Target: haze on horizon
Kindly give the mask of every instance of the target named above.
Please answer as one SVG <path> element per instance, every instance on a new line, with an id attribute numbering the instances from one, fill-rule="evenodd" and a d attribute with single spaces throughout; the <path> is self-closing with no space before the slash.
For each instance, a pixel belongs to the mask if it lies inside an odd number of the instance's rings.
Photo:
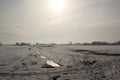
<path id="1" fill-rule="evenodd" d="M 29 42 L 34 43 L 34 42 L 47 43 L 51 42 L 60 43 L 65 43 L 70 41 L 75 42 L 83 42 L 102 41 L 107 41 L 111 42 L 120 40 L 120 0 L 61 0 L 65 2 L 59 2 L 60 4 L 56 9 L 55 5 L 56 6 L 53 0 L 0 0 L 0 42 L 5 43 L 25 42 Z"/>

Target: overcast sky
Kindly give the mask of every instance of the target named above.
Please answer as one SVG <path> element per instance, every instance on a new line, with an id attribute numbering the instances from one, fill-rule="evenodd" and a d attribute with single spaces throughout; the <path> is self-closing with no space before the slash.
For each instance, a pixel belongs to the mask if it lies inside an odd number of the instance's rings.
<path id="1" fill-rule="evenodd" d="M 36 43 L 34 42 L 45 43 L 53 43 L 51 42 L 60 43 L 65 43 L 70 41 L 75 42 L 83 42 L 102 41 L 106 41 L 111 42 L 120 40 L 120 0 L 65 0 L 65 5 L 62 12 L 58 14 L 52 11 L 50 7 L 50 0 L 0 0 L 0 42 L 6 43 L 25 42 Z"/>

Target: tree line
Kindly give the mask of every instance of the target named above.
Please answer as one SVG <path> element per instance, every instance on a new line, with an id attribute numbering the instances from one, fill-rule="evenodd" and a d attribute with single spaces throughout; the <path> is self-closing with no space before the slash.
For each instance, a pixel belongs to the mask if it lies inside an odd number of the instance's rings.
<path id="1" fill-rule="evenodd" d="M 114 42 L 112 43 L 100 41 L 93 41 L 95 42 L 87 43 L 76 43 L 73 45 L 120 45 L 120 41 Z"/>
<path id="2" fill-rule="evenodd" d="M 27 46 L 28 44 L 28 46 L 32 44 L 28 43 L 22 42 L 21 43 L 17 42 L 16 41 L 15 46 Z"/>
<path id="3" fill-rule="evenodd" d="M 120 45 L 120 41 L 115 42 L 111 43 L 102 41 L 93 41 L 95 42 L 87 43 L 72 43 L 72 42 L 65 44 L 61 44 L 64 45 Z M 30 45 L 32 44 L 21 42 L 23 43 L 20 43 L 16 42 L 15 45 L 17 46 L 21 46 Z M 46 45 L 60 45 L 56 43 L 52 43 L 50 44 L 43 44 Z M 44 45 L 42 44 L 36 43 L 35 45 Z"/>
<path id="4" fill-rule="evenodd" d="M 95 42 L 87 43 L 74 43 L 70 42 L 66 44 L 59 44 L 55 43 L 47 44 L 40 44 L 38 43 L 32 45 L 45 45 L 43 46 L 48 45 L 120 45 L 120 41 L 115 42 L 111 43 L 102 41 L 93 41 Z M 17 46 L 30 46 L 31 44 L 30 43 L 20 42 L 16 42 L 16 43 L 12 45 Z M 3 46 L 5 44 L 0 43 L 0 46 Z"/>

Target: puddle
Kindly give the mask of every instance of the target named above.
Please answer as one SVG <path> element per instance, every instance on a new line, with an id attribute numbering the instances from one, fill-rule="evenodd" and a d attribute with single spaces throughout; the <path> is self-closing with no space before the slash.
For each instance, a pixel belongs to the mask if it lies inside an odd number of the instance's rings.
<path id="1" fill-rule="evenodd" d="M 47 60 L 47 64 L 52 66 L 55 67 L 59 67 L 61 66 L 51 60 Z"/>

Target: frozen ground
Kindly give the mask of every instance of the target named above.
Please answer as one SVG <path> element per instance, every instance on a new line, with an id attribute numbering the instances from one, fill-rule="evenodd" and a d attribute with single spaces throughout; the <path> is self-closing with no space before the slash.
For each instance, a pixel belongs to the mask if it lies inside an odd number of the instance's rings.
<path id="1" fill-rule="evenodd" d="M 97 46 L 92 45 L 86 46 L 81 46 L 83 45 L 79 46 L 66 46 L 69 48 L 74 49 L 78 49 L 87 50 L 98 51 L 100 53 L 110 53 L 108 54 L 112 53 L 113 55 L 113 53 L 117 54 L 118 53 L 119 55 L 120 51 L 120 46 L 118 45 L 114 46 L 116 45 L 111 46 L 113 45 L 109 46 L 111 45 L 107 45 L 99 46 L 101 45 Z"/>
<path id="2" fill-rule="evenodd" d="M 120 76 L 120 46 L 47 46 L 42 47 L 40 46 L 0 46 L 0 80 L 118 80 L 120 79 L 119 74 Z"/>

